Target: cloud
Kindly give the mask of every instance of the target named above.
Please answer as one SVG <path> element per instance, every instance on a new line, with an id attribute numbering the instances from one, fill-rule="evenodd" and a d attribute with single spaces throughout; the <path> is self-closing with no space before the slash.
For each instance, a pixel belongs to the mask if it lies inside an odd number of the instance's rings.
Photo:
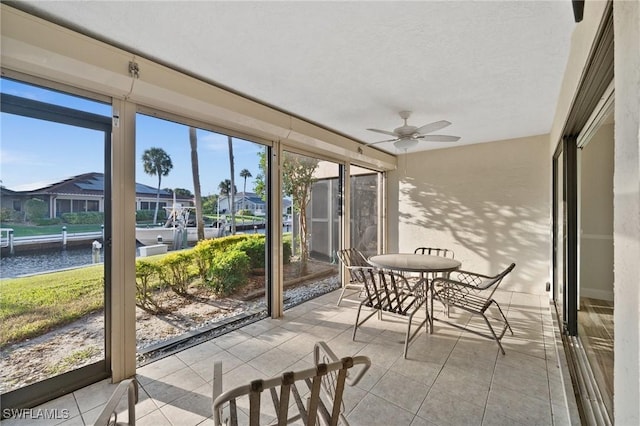
<path id="1" fill-rule="evenodd" d="M 17 88 L 10 88 L 5 92 L 12 95 L 37 101 L 42 101 L 42 100 L 38 95 L 36 92 L 34 92 L 26 90 L 20 90 Z"/>
<path id="2" fill-rule="evenodd" d="M 28 166 L 43 166 L 51 164 L 41 159 L 35 158 L 30 155 L 25 155 L 22 153 L 16 153 L 8 150 L 0 149 L 0 164 L 5 166 L 9 165 Z"/>

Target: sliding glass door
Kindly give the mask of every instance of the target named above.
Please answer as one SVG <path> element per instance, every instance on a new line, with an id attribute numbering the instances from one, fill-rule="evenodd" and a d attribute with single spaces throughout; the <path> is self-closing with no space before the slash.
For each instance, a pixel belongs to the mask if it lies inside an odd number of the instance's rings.
<path id="1" fill-rule="evenodd" d="M 139 113 L 136 117 L 136 243 L 137 247 L 136 270 L 137 351 L 139 362 L 146 363 L 185 345 L 187 340 L 211 338 L 223 333 L 226 328 L 240 326 L 269 314 L 265 295 L 268 284 L 266 263 L 267 204 L 264 178 L 267 174 L 266 154 L 269 147 L 262 144 L 181 122 L 182 118 L 163 119 L 158 111 L 147 114 Z"/>
<path id="2" fill-rule="evenodd" d="M 2 164 L 0 175 L 2 181 L 0 279 L 0 381 L 3 409 L 30 406 L 86 385 L 110 375 L 109 358 L 109 327 L 105 317 L 109 311 L 110 280 L 109 276 L 111 223 L 110 218 L 111 182 L 110 175 L 111 109 L 110 105 L 2 78 Z"/>

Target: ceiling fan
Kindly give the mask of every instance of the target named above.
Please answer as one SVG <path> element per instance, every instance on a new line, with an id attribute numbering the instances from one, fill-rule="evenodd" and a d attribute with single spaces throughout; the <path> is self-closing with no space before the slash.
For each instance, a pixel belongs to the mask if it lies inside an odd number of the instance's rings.
<path id="1" fill-rule="evenodd" d="M 401 111 L 399 114 L 404 121 L 403 125 L 391 131 L 375 129 L 367 129 L 367 130 L 391 136 L 394 138 L 391 139 L 365 144 L 367 146 L 387 142 L 394 142 L 394 146 L 399 149 L 406 150 L 415 146 L 421 141 L 440 142 L 457 142 L 461 137 L 445 135 L 432 135 L 430 133 L 440 130 L 452 124 L 445 120 L 438 121 L 424 125 L 419 127 L 408 125 L 407 121 L 411 114 L 411 111 Z"/>

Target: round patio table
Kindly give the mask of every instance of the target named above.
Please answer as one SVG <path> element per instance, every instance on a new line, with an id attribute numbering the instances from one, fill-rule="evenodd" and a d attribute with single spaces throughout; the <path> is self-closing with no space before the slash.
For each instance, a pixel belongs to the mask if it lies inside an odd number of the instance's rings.
<path id="1" fill-rule="evenodd" d="M 424 273 L 433 272 L 451 272 L 460 268 L 461 262 L 457 260 L 440 256 L 427 255 L 408 253 L 393 253 L 391 254 L 376 255 L 369 258 L 368 262 L 372 265 L 379 268 L 408 272 L 420 272 Z"/>
<path id="2" fill-rule="evenodd" d="M 392 253 L 388 254 L 376 255 L 369 258 L 368 261 L 372 266 L 395 271 L 420 273 L 422 277 L 427 273 L 448 273 L 456 270 L 461 267 L 461 262 L 457 260 L 440 256 L 427 255 L 410 253 Z M 430 333 L 433 333 L 433 288 L 432 279 L 429 283 L 424 277 L 421 281 L 430 286 L 430 308 L 429 315 Z"/>

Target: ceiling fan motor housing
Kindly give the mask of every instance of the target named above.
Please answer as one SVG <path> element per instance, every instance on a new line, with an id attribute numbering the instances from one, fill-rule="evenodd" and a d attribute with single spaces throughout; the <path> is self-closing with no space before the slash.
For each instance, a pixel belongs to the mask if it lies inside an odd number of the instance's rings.
<path id="1" fill-rule="evenodd" d="M 416 132 L 417 128 L 416 126 L 406 125 L 404 125 L 394 129 L 394 133 L 395 133 L 401 137 L 410 137 Z"/>

